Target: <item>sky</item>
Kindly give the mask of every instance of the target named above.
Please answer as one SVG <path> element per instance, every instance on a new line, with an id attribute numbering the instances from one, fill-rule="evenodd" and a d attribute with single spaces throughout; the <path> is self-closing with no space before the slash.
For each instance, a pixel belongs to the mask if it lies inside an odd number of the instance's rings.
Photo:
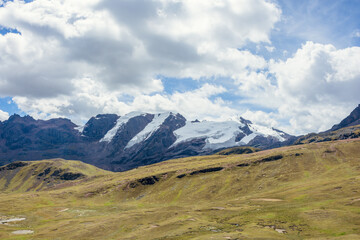
<path id="1" fill-rule="evenodd" d="M 132 111 L 153 112 L 179 112 L 189 120 L 199 119 L 222 121 L 242 116 L 258 124 L 277 128 L 294 135 L 326 130 L 346 117 L 360 102 L 360 5 L 358 0 L 196 0 L 89 0 L 85 1 L 59 0 L 8 1 L 0 0 L 0 121 L 5 121 L 11 114 L 30 115 L 37 119 L 66 117 L 78 124 L 83 124 L 92 116 L 103 113 L 113 113 L 123 115 Z"/>

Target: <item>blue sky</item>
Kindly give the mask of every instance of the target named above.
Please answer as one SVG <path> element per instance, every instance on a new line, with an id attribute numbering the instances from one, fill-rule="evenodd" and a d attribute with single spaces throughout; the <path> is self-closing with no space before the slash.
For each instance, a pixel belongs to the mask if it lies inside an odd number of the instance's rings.
<path id="1" fill-rule="evenodd" d="M 80 124 L 97 113 L 113 112 L 121 115 L 133 110 L 150 112 L 167 111 L 177 111 L 192 119 L 222 120 L 241 115 L 257 123 L 282 129 L 294 134 L 325 130 L 347 115 L 360 102 L 355 90 L 359 87 L 360 75 L 356 64 L 359 60 L 360 28 L 360 6 L 356 0 L 327 1 L 323 0 L 302 1 L 288 0 L 201 1 L 193 2 L 187 0 L 175 2 L 170 0 L 148 1 L 137 0 L 131 1 L 92 0 L 85 3 L 75 3 L 69 0 L 57 4 L 48 0 L 16 1 L 0 1 L 0 73 L 0 120 L 4 120 L 11 114 L 31 115 L 36 118 L 67 117 Z"/>

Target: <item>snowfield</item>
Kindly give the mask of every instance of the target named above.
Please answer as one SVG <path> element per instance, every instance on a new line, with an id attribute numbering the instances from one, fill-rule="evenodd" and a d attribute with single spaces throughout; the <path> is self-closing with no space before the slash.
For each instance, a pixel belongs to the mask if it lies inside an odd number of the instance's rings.
<path id="1" fill-rule="evenodd" d="M 248 144 L 257 136 L 271 137 L 275 138 L 281 142 L 287 140 L 282 136 L 284 133 L 275 130 L 264 126 L 254 124 L 249 121 L 245 122 L 239 119 L 238 121 L 232 120 L 222 122 L 208 121 L 195 122 L 191 121 L 186 121 L 186 125 L 178 129 L 173 132 L 177 140 L 169 147 L 172 148 L 180 143 L 190 141 L 194 139 L 204 139 L 206 143 L 203 149 L 209 149 L 214 150 L 218 149 L 244 145 Z M 154 114 L 154 117 L 150 123 L 141 131 L 128 142 L 125 148 L 126 149 L 130 148 L 148 139 L 161 127 L 169 116 L 176 116 L 176 113 L 167 112 L 165 113 Z M 145 116 L 147 113 L 137 112 L 132 112 L 119 118 L 115 126 L 110 130 L 106 134 L 99 142 L 111 142 L 113 138 L 122 126 L 123 126 L 132 118 L 138 116 Z M 240 129 L 247 126 L 252 133 L 247 135 Z M 238 138 L 242 136 L 241 140 Z"/>

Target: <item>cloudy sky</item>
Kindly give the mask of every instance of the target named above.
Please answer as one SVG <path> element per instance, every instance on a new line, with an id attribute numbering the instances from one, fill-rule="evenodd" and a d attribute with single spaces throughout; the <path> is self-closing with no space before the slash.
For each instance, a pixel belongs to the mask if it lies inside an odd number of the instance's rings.
<path id="1" fill-rule="evenodd" d="M 177 111 L 189 119 L 225 120 L 240 115 L 257 123 L 278 128 L 292 134 L 300 134 L 325 130 L 345 117 L 360 103 L 360 5 L 358 0 L 175 0 L 60 0 L 8 1 L 0 0 L 0 120 L 5 120 L 13 113 L 44 119 L 55 117 L 67 117 L 80 124 L 98 113 L 115 113 L 122 115 L 132 111 L 156 112 Z"/>

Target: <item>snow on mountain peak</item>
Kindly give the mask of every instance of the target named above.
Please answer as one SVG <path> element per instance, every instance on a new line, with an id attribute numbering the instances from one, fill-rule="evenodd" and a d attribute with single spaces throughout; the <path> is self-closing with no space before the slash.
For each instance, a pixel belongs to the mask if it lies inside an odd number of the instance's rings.
<path id="1" fill-rule="evenodd" d="M 125 124 L 132 118 L 138 116 L 142 116 L 146 115 L 146 113 L 133 111 L 135 112 L 131 112 L 119 118 L 116 123 L 114 127 L 108 131 L 105 135 L 100 141 L 101 142 L 111 142 L 113 138 L 116 134 L 119 128 L 123 126 Z"/>
<path id="2" fill-rule="evenodd" d="M 267 136 L 271 136 L 276 138 L 281 142 L 285 141 L 286 140 L 282 135 L 280 132 L 274 130 L 274 129 L 267 127 L 255 124 L 249 124 L 249 127 L 251 131 L 258 134 L 259 135 Z"/>
<path id="3" fill-rule="evenodd" d="M 224 148 L 249 144 L 256 136 L 273 137 L 280 141 L 284 141 L 287 140 L 283 137 L 284 133 L 267 127 L 255 124 L 239 116 L 230 120 L 221 122 L 209 121 L 186 121 L 185 126 L 179 128 L 172 133 L 176 136 L 176 140 L 170 148 L 182 142 L 186 142 L 195 139 L 205 139 L 205 144 L 204 149 L 214 149 Z M 154 134 L 169 116 L 177 116 L 178 113 L 168 112 L 163 113 L 156 113 L 150 123 L 147 124 L 144 129 L 134 136 L 127 144 L 125 148 L 126 149 L 133 147 L 133 146 L 146 140 Z M 113 138 L 121 127 L 127 123 L 131 118 L 139 116 L 144 116 L 148 113 L 138 112 L 132 112 L 119 118 L 113 128 L 107 132 L 100 142 L 111 142 Z"/>
<path id="4" fill-rule="evenodd" d="M 141 142 L 147 139 L 157 130 L 158 130 L 163 123 L 170 115 L 174 115 L 173 113 L 169 112 L 164 112 L 166 113 L 161 113 L 155 114 L 153 119 L 145 128 L 129 141 L 125 148 L 129 148 L 135 145 L 136 144 Z"/>
<path id="5" fill-rule="evenodd" d="M 242 118 L 236 118 L 236 120 L 225 121 L 223 122 L 205 121 L 197 122 L 191 121 L 187 121 L 185 126 L 174 131 L 174 135 L 175 135 L 177 139 L 171 147 L 172 147 L 182 142 L 191 141 L 189 140 L 196 139 L 205 138 L 206 145 L 205 143 L 204 149 L 215 149 L 231 147 L 249 144 L 249 142 L 259 135 L 267 137 L 267 136 L 271 136 L 276 138 L 280 141 L 285 141 L 285 138 L 282 137 L 280 133 L 270 128 L 254 124 L 249 121 Z M 243 134 L 245 135 L 240 141 L 236 139 L 239 134 Z M 250 131 L 249 133 L 243 130 L 247 125 Z"/>
<path id="6" fill-rule="evenodd" d="M 174 131 L 174 135 L 178 138 L 172 146 L 174 146 L 182 142 L 188 141 L 192 139 L 206 138 L 206 144 L 204 148 L 218 148 L 236 145 L 235 141 L 236 135 L 242 132 L 241 131 L 237 122 L 233 121 L 219 122 L 209 121 L 195 122 L 187 121 L 185 126 Z"/>
<path id="7" fill-rule="evenodd" d="M 78 125 L 75 127 L 73 128 L 78 131 L 82 134 L 84 129 L 85 125 Z"/>

